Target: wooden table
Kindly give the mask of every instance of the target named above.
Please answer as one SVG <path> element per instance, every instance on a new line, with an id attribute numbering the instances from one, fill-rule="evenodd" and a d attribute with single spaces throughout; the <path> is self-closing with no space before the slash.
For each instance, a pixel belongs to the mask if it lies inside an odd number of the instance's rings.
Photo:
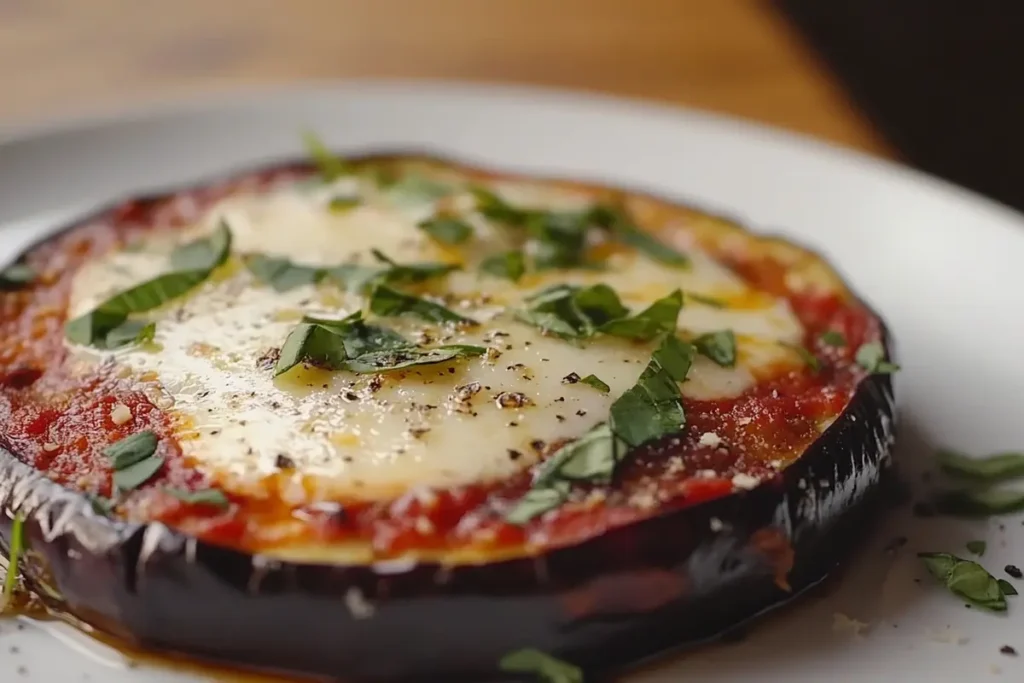
<path id="1" fill-rule="evenodd" d="M 683 104 L 763 121 L 880 155 L 889 152 L 790 27 L 761 0 L 226 0 L 180 0 L 163 4 L 146 0 L 0 0 L 0 121 L 24 121 L 68 115 L 85 110 L 212 90 L 225 85 L 284 82 L 297 79 L 363 76 L 435 77 L 520 82 L 589 89 Z"/>

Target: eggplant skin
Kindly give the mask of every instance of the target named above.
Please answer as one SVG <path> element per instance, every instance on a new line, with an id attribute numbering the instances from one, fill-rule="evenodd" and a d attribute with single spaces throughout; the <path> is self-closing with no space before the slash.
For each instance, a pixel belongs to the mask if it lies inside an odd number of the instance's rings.
<path id="1" fill-rule="evenodd" d="M 182 534 L 160 523 L 136 524 L 99 516 L 84 496 L 63 488 L 0 447 L 0 540 L 9 548 L 12 520 L 20 514 L 32 561 L 22 566 L 30 583 L 60 597 L 60 609 L 131 644 L 244 668 L 323 680 L 366 681 L 476 681 L 509 678 L 496 669 L 501 656 L 524 647 L 538 648 L 595 674 L 621 670 L 656 655 L 714 639 L 743 622 L 783 604 L 823 579 L 852 549 L 861 533 L 881 508 L 883 484 L 890 469 L 896 414 L 891 375 L 877 374 L 864 378 L 845 410 L 813 445 L 774 481 L 693 507 L 671 511 L 544 554 L 483 564 L 450 566 L 398 561 L 349 566 L 287 562 L 219 547 Z M 883 342 L 892 358 L 891 339 L 883 327 Z"/>

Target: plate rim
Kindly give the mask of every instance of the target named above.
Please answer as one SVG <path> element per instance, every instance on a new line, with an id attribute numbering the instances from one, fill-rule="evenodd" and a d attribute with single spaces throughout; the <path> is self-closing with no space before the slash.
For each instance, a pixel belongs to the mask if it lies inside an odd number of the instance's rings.
<path id="1" fill-rule="evenodd" d="M 75 114 L 46 117 L 32 123 L 24 120 L 0 121 L 0 155 L 8 146 L 30 144 L 61 135 L 81 135 L 100 130 L 109 130 L 125 124 L 172 120 L 187 115 L 234 107 L 259 107 L 265 102 L 282 97 L 313 98 L 335 96 L 387 95 L 420 98 L 452 97 L 481 100 L 530 99 L 542 107 L 560 105 L 580 109 L 603 110 L 635 118 L 674 119 L 675 125 L 703 128 L 712 133 L 742 140 L 742 144 L 806 158 L 817 157 L 819 161 L 869 176 L 883 175 L 901 185 L 901 193 L 915 187 L 992 215 L 1013 233 L 1007 222 L 1017 223 L 1024 229 L 1024 212 L 990 197 L 894 159 L 883 158 L 812 135 L 736 115 L 651 99 L 604 92 L 592 89 L 511 82 L 443 78 L 359 77 L 306 79 L 283 82 L 201 85 L 194 91 L 183 93 L 179 90 L 135 101 L 86 106 Z"/>

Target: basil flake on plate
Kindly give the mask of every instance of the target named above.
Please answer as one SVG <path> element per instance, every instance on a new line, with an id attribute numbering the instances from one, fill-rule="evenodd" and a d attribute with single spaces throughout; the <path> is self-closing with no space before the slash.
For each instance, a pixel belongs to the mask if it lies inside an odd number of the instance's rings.
<path id="1" fill-rule="evenodd" d="M 996 482 L 1014 478 L 1024 476 L 1024 453 L 1014 452 L 1000 453 L 984 457 L 975 458 L 954 451 L 943 449 L 936 454 L 937 463 L 944 472 L 953 476 L 992 482 Z"/>
<path id="2" fill-rule="evenodd" d="M 918 557 L 922 560 L 931 574 L 944 583 L 950 591 L 977 605 L 995 611 L 1005 611 L 1007 607 L 1004 593 L 997 580 L 976 562 L 962 559 L 947 553 L 919 553 Z"/>
<path id="3" fill-rule="evenodd" d="M 154 432 L 147 430 L 133 434 L 110 445 L 102 451 L 110 459 L 114 485 L 118 491 L 131 491 L 148 481 L 162 468 L 165 459 L 155 455 L 158 439 Z"/>
<path id="4" fill-rule="evenodd" d="M 527 648 L 506 655 L 499 661 L 499 668 L 503 671 L 511 673 L 522 673 L 535 675 L 537 679 L 546 683 L 584 683 L 584 675 L 580 668 L 535 649 Z"/>

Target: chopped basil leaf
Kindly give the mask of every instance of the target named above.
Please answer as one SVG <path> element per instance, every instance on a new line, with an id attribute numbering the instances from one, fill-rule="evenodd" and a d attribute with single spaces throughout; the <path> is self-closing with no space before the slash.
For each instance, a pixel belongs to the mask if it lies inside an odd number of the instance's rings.
<path id="1" fill-rule="evenodd" d="M 943 449 L 936 454 L 936 459 L 941 469 L 948 474 L 965 478 L 996 482 L 1024 476 L 1024 453 L 1001 453 L 979 458 L 974 458 L 952 451 Z"/>
<path id="2" fill-rule="evenodd" d="M 972 561 L 962 559 L 947 553 L 919 553 L 918 557 L 922 559 L 929 572 L 945 584 L 950 591 L 982 607 L 995 611 L 1005 611 L 1007 607 L 1005 597 L 997 580 L 980 565 Z"/>
<path id="3" fill-rule="evenodd" d="M 1019 594 L 1017 590 L 1011 583 L 1004 579 L 998 579 L 997 581 L 998 585 L 1004 596 L 1015 596 Z"/>
<path id="4" fill-rule="evenodd" d="M 0 273 L 0 290 L 11 290 L 20 289 L 25 287 L 33 282 L 37 276 L 36 272 L 27 264 L 17 263 L 9 266 Z"/>
<path id="5" fill-rule="evenodd" d="M 115 500 L 102 496 L 94 494 L 86 494 L 86 497 L 89 501 L 93 511 L 97 514 L 107 516 L 112 514 L 117 504 Z"/>
<path id="6" fill-rule="evenodd" d="M 646 443 L 680 431 L 685 425 L 685 415 L 678 383 L 685 379 L 693 360 L 694 346 L 668 335 L 654 352 L 650 361 L 635 385 L 628 390 L 612 404 L 610 417 L 612 429 L 617 436 L 634 448 Z"/>
<path id="7" fill-rule="evenodd" d="M 562 447 L 541 464 L 536 473 L 535 486 L 542 488 L 549 488 L 568 481 L 592 481 L 598 483 L 610 483 L 615 467 L 626 453 L 627 445 L 613 434 L 611 426 L 607 424 L 601 424 L 588 431 L 578 439 Z"/>
<path id="8" fill-rule="evenodd" d="M 822 366 L 820 360 L 809 350 L 803 346 L 800 345 L 781 342 L 781 345 L 793 351 L 799 355 L 803 362 L 815 372 L 819 372 Z"/>
<path id="9" fill-rule="evenodd" d="M 140 486 L 149 480 L 160 470 L 164 463 L 164 458 L 157 456 L 151 456 L 126 467 L 115 471 L 113 475 L 113 482 L 118 491 L 130 491 Z"/>
<path id="10" fill-rule="evenodd" d="M 632 317 L 624 317 L 604 323 L 600 328 L 600 332 L 613 336 L 626 338 L 641 341 L 648 341 L 656 338 L 663 334 L 669 334 L 675 331 L 680 311 L 683 305 L 683 296 L 681 290 L 676 290 L 670 294 L 654 302 L 651 306 Z"/>
<path id="11" fill-rule="evenodd" d="M 973 554 L 978 556 L 982 556 L 986 549 L 987 545 L 984 540 L 973 540 L 967 542 L 965 545 L 966 549 Z"/>
<path id="12" fill-rule="evenodd" d="M 148 311 L 184 294 L 207 279 L 213 270 L 225 262 L 230 251 L 231 232 L 223 221 L 212 235 L 178 248 L 171 256 L 172 265 L 176 270 L 141 283 L 106 300 L 93 310 L 66 323 L 65 334 L 69 340 L 78 344 L 107 348 L 108 335 L 127 321 L 129 314 Z"/>
<path id="13" fill-rule="evenodd" d="M 590 374 L 580 380 L 582 382 L 596 389 L 602 393 L 610 393 L 610 386 L 593 374 Z"/>
<path id="14" fill-rule="evenodd" d="M 821 334 L 820 338 L 823 343 L 830 346 L 838 347 L 842 347 L 846 345 L 846 340 L 844 335 L 839 330 L 828 330 Z"/>
<path id="15" fill-rule="evenodd" d="M 635 385 L 613 403 L 609 422 L 593 428 L 577 440 L 559 449 L 538 467 L 533 487 L 514 509 L 506 515 L 506 520 L 514 524 L 523 524 L 536 516 L 561 505 L 568 496 L 570 481 L 582 480 L 604 483 L 610 482 L 616 467 L 628 453 L 629 448 L 678 432 L 685 426 L 685 417 L 678 382 L 685 380 L 694 356 L 694 347 L 672 336 L 667 336 L 653 354 L 650 362 Z"/>
<path id="16" fill-rule="evenodd" d="M 279 376 L 302 362 L 329 370 L 339 370 L 347 357 L 343 336 L 335 330 L 319 324 L 301 323 L 290 332 L 283 345 L 275 367 L 274 376 Z"/>
<path id="17" fill-rule="evenodd" d="M 577 289 L 571 294 L 571 305 L 582 323 L 583 330 L 590 334 L 597 329 L 615 320 L 620 319 L 627 315 L 629 311 L 621 302 L 616 292 L 607 285 L 600 283 L 583 288 Z"/>
<path id="18" fill-rule="evenodd" d="M 684 254 L 668 246 L 646 231 L 639 229 L 622 209 L 606 206 L 597 206 L 589 212 L 590 220 L 609 231 L 612 236 L 619 241 L 638 250 L 653 259 L 667 265 L 677 267 L 684 267 L 689 265 L 690 259 Z"/>
<path id="19" fill-rule="evenodd" d="M 736 339 L 732 330 L 722 330 L 701 335 L 695 339 L 693 343 L 699 353 L 705 356 L 720 366 L 725 367 L 734 367 L 736 362 Z"/>
<path id="20" fill-rule="evenodd" d="M 517 226 L 522 226 L 526 224 L 533 212 L 515 207 L 509 204 L 497 194 L 482 187 L 471 187 L 470 191 L 476 200 L 476 210 L 482 215 L 490 220 Z"/>
<path id="21" fill-rule="evenodd" d="M 8 546 L 8 564 L 3 587 L 1 611 L 10 605 L 20 572 L 19 567 L 20 559 L 24 546 L 24 520 L 22 514 L 15 514 L 11 527 L 11 534 Z"/>
<path id="22" fill-rule="evenodd" d="M 407 174 L 389 185 L 387 189 L 387 194 L 390 200 L 397 204 L 408 206 L 432 202 L 449 195 L 453 193 L 454 187 L 421 175 L 413 174 Z"/>
<path id="23" fill-rule="evenodd" d="M 142 344 L 153 341 L 155 334 L 155 323 L 141 320 L 128 320 L 108 332 L 103 344 L 106 349 L 114 349 L 132 343 Z"/>
<path id="24" fill-rule="evenodd" d="M 560 507 L 568 497 L 570 486 L 567 481 L 555 481 L 549 486 L 536 486 L 525 493 L 512 509 L 505 514 L 505 520 L 512 524 L 521 525 L 546 512 Z"/>
<path id="25" fill-rule="evenodd" d="M 216 489 L 206 489 L 191 491 L 183 489 L 169 488 L 163 490 L 170 495 L 187 504 L 194 505 L 204 505 L 223 509 L 229 506 L 230 502 L 226 495 L 220 490 Z"/>
<path id="26" fill-rule="evenodd" d="M 373 290 L 370 297 L 369 308 L 373 313 L 382 316 L 396 316 L 410 314 L 430 322 L 443 323 L 453 323 L 475 325 L 476 321 L 453 312 L 443 306 L 412 295 L 403 293 L 383 285 L 378 285 Z"/>
<path id="27" fill-rule="evenodd" d="M 230 230 L 225 222 L 221 221 L 216 230 L 207 237 L 199 239 L 176 248 L 170 256 L 171 267 L 176 271 L 200 271 L 207 274 L 224 263 L 230 252 L 232 237 Z"/>
<path id="28" fill-rule="evenodd" d="M 284 292 L 299 287 L 318 283 L 327 273 L 326 269 L 296 264 L 285 258 L 270 257 L 259 254 L 251 254 L 243 257 L 244 263 L 256 278 L 271 285 L 277 292 Z"/>
<path id="29" fill-rule="evenodd" d="M 524 256 L 522 252 L 513 250 L 488 257 L 480 264 L 480 270 L 486 274 L 516 282 L 522 277 L 526 269 Z"/>
<path id="30" fill-rule="evenodd" d="M 581 669 L 573 665 L 550 656 L 539 650 L 527 648 L 506 655 L 499 661 L 499 668 L 505 672 L 534 674 L 538 679 L 550 683 L 583 683 L 584 677 Z"/>
<path id="31" fill-rule="evenodd" d="M 897 364 L 892 363 L 885 359 L 885 350 L 880 342 L 872 342 L 863 344 L 857 351 L 855 358 L 858 364 L 870 373 L 875 374 L 890 374 L 898 371 L 900 368 Z"/>
<path id="32" fill-rule="evenodd" d="M 418 227 L 428 234 L 432 238 L 438 242 L 448 245 L 456 245 L 464 243 L 472 237 L 474 231 L 470 225 L 460 219 L 444 216 L 436 216 L 418 223 Z"/>
<path id="33" fill-rule="evenodd" d="M 152 430 L 144 430 L 130 435 L 108 446 L 103 450 L 103 454 L 110 459 L 112 469 L 119 470 L 126 468 L 150 457 L 156 452 L 158 441 L 157 435 Z"/>
<path id="34" fill-rule="evenodd" d="M 348 165 L 345 161 L 330 152 L 321 139 L 313 131 L 306 130 L 301 134 L 307 151 L 323 180 L 328 183 L 334 181 L 350 172 Z"/>
<path id="35" fill-rule="evenodd" d="M 487 348 L 468 345 L 450 345 L 433 348 L 415 347 L 393 330 L 365 323 L 358 312 L 341 320 L 328 320 L 306 316 L 303 320 L 289 335 L 282 349 L 275 371 L 275 376 L 282 374 L 299 363 L 305 362 L 329 370 L 347 370 L 358 373 L 376 373 L 396 370 L 418 365 L 436 364 L 456 359 L 482 355 Z"/>
<path id="36" fill-rule="evenodd" d="M 583 266 L 586 244 L 586 238 L 589 221 L 586 214 L 561 212 L 532 212 L 526 222 L 527 233 L 534 240 L 533 251 L 533 263 L 537 269 L 557 268 L 569 268 Z"/>
<path id="37" fill-rule="evenodd" d="M 934 501 L 935 510 L 944 515 L 972 517 L 1007 514 L 1024 510 L 1024 491 L 1005 489 L 986 489 L 984 490 L 959 490 L 949 491 L 939 494 Z"/>
<path id="38" fill-rule="evenodd" d="M 356 196 L 335 196 L 329 200 L 328 205 L 329 211 L 336 214 L 342 214 L 347 212 L 361 204 L 361 199 Z"/>
<path id="39" fill-rule="evenodd" d="M 344 264 L 325 269 L 326 276 L 346 291 L 357 292 L 361 293 L 369 289 L 372 284 L 379 279 L 385 279 L 388 268 L 365 266 L 354 264 Z"/>
<path id="40" fill-rule="evenodd" d="M 602 283 L 583 288 L 561 284 L 549 287 L 528 298 L 528 308 L 516 312 L 516 319 L 567 339 L 580 339 L 592 336 L 601 326 L 629 314 L 614 290 Z"/>
<path id="41" fill-rule="evenodd" d="M 720 299 L 691 292 L 687 292 L 685 297 L 692 300 L 695 302 L 708 306 L 721 309 L 727 306 L 726 302 Z"/>
<path id="42" fill-rule="evenodd" d="M 455 270 L 459 269 L 459 265 L 442 263 L 422 263 L 400 264 L 391 259 L 378 249 L 372 249 L 371 253 L 376 259 L 390 267 L 383 274 L 384 281 L 391 283 L 414 283 L 421 282 L 438 277 L 442 277 Z"/>
<path id="43" fill-rule="evenodd" d="M 486 351 L 485 347 L 466 345 L 447 345 L 428 349 L 412 347 L 365 353 L 344 363 L 344 368 L 357 373 L 373 373 L 397 370 L 413 366 L 435 364 L 456 359 L 483 355 Z"/>

